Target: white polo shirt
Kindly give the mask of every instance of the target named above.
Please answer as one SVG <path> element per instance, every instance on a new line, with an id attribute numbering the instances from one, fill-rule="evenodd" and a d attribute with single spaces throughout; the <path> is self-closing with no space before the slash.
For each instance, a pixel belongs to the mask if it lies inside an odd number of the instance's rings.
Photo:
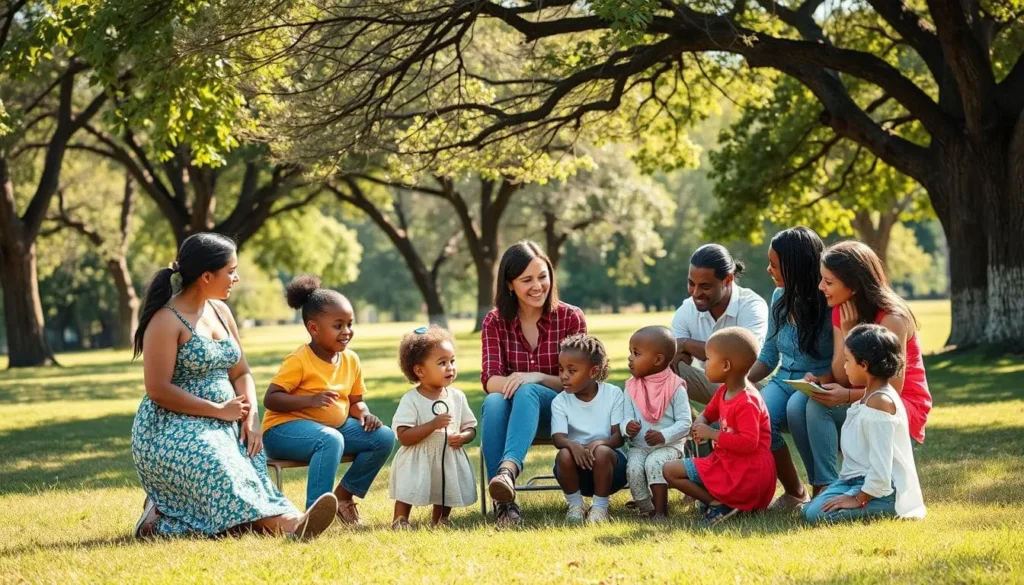
<path id="1" fill-rule="evenodd" d="M 734 283 L 729 303 L 721 317 L 716 321 L 709 311 L 702 312 L 697 310 L 692 298 L 687 298 L 674 314 L 670 328 L 676 338 L 685 338 L 706 342 L 715 331 L 732 326 L 739 326 L 751 331 L 758 340 L 758 351 L 766 338 L 768 326 L 768 306 L 765 300 L 751 289 L 741 287 Z M 705 361 L 695 359 L 702 369 Z"/>

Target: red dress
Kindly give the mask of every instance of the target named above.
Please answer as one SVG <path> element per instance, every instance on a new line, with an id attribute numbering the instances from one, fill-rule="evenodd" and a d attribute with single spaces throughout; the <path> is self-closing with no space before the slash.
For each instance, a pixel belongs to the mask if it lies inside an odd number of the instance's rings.
<path id="1" fill-rule="evenodd" d="M 906 368 L 903 387 L 900 395 L 906 409 L 911 438 L 923 444 L 925 436 L 925 427 L 932 405 L 932 398 L 928 387 L 919 340 L 916 333 L 907 340 L 906 357 Z M 840 308 L 836 305 L 832 312 L 832 323 L 835 328 L 841 328 Z M 875 324 L 879 324 L 887 314 L 880 310 L 875 319 Z"/>
<path id="2" fill-rule="evenodd" d="M 720 433 L 711 456 L 693 460 L 701 481 L 710 494 L 727 506 L 748 512 L 764 509 L 770 504 L 775 492 L 777 478 L 775 464 L 770 450 L 771 436 L 769 414 L 759 392 L 752 386 L 731 399 L 725 399 L 726 386 L 721 385 L 702 414 L 709 424 L 719 420 Z"/>

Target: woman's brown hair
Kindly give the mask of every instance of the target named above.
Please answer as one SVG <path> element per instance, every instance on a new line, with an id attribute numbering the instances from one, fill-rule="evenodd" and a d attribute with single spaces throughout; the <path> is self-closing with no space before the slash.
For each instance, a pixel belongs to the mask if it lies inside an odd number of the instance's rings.
<path id="1" fill-rule="evenodd" d="M 559 303 L 553 266 L 550 260 L 538 244 L 529 240 L 522 240 L 506 249 L 501 259 L 498 270 L 496 291 L 494 305 L 502 319 L 508 322 L 512 321 L 518 314 L 519 302 L 515 292 L 511 288 L 511 283 L 522 274 L 534 259 L 539 258 L 545 262 L 549 274 L 550 286 L 543 309 L 544 313 L 551 312 Z"/>
<path id="2" fill-rule="evenodd" d="M 904 320 L 912 335 L 917 328 L 917 321 L 906 302 L 892 289 L 880 259 L 870 247 L 858 241 L 845 241 L 836 244 L 827 249 L 822 256 L 821 264 L 834 274 L 836 278 L 855 293 L 851 299 L 857 309 L 858 319 L 861 323 L 874 323 L 879 311 L 896 316 Z"/>

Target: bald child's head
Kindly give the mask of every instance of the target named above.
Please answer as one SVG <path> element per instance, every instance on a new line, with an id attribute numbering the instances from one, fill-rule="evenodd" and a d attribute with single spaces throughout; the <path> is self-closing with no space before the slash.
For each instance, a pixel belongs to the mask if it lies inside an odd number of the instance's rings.
<path id="1" fill-rule="evenodd" d="M 706 372 L 710 381 L 718 383 L 724 382 L 727 374 L 746 376 L 758 357 L 758 341 L 750 331 L 741 327 L 728 327 L 714 333 L 708 340 L 705 347 L 708 358 Z"/>
<path id="2" fill-rule="evenodd" d="M 639 329 L 631 336 L 630 341 L 629 369 L 634 378 L 641 378 L 662 372 L 667 368 L 674 357 L 676 352 L 676 342 L 672 333 L 668 328 L 661 326 L 650 326 Z"/>

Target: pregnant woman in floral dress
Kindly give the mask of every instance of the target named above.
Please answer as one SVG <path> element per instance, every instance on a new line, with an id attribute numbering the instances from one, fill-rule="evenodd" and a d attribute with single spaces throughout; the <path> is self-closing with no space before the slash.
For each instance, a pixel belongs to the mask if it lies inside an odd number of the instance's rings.
<path id="1" fill-rule="evenodd" d="M 311 539 L 325 530 L 334 519 L 338 504 L 332 493 L 323 496 L 302 515 L 274 486 L 268 476 L 257 409 L 254 382 L 238 341 L 237 324 L 222 299 L 228 298 L 232 286 L 238 281 L 236 247 L 230 239 L 216 234 L 203 233 L 190 236 L 180 248 L 177 262 L 157 273 L 147 293 L 135 342 L 136 357 L 142 353 L 146 394 L 136 414 L 132 432 L 132 456 L 147 496 L 144 512 L 136 527 L 135 536 L 216 535 L 247 528 Z"/>

